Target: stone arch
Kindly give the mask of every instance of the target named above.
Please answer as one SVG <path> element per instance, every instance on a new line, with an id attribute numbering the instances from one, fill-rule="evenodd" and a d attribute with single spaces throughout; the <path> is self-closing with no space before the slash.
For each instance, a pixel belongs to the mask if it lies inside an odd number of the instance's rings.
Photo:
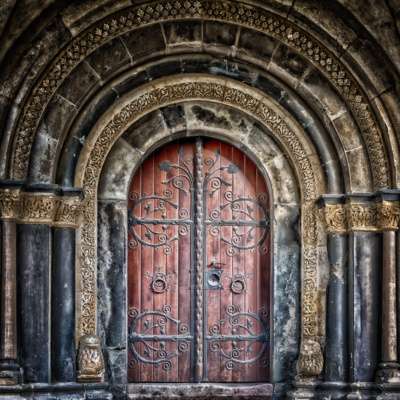
<path id="1" fill-rule="evenodd" d="M 259 31 L 284 43 L 307 58 L 311 62 L 318 66 L 335 86 L 350 107 L 363 134 L 372 164 L 375 184 L 375 188 L 390 186 L 387 170 L 386 152 L 379 126 L 375 122 L 374 113 L 361 89 L 348 71 L 332 53 L 311 37 L 283 19 L 264 10 L 252 6 L 242 5 L 238 7 L 229 3 L 209 2 L 211 3 L 186 3 L 182 5 L 176 2 L 172 7 L 160 4 L 157 11 L 152 6 L 137 7 L 128 12 L 124 10 L 100 24 L 98 30 L 88 31 L 77 37 L 59 58 L 57 63 L 47 71 L 47 75 L 38 86 L 23 114 L 17 136 L 15 149 L 16 159 L 12 174 L 14 178 L 25 176 L 34 132 L 43 112 L 44 108 L 57 88 L 74 67 L 80 63 L 91 52 L 110 39 L 130 30 L 134 27 L 146 25 L 155 21 L 176 19 L 175 15 L 186 18 L 202 18 L 219 21 L 230 20 L 246 29 Z M 16 171 L 21 169 L 21 173 Z"/>

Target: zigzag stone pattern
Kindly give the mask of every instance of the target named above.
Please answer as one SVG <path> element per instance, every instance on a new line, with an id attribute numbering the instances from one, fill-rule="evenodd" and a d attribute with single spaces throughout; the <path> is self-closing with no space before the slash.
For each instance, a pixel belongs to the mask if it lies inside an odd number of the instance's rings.
<path id="1" fill-rule="evenodd" d="M 106 18 L 74 39 L 68 47 L 63 51 L 46 72 L 29 99 L 20 120 L 14 145 L 15 149 L 11 172 L 12 179 L 23 179 L 27 177 L 30 153 L 36 129 L 47 105 L 55 92 L 72 70 L 89 54 L 108 41 L 131 30 L 160 21 L 193 19 L 212 20 L 236 24 L 260 31 L 286 44 L 301 54 L 327 75 L 349 105 L 358 123 L 366 143 L 372 167 L 375 190 L 389 187 L 390 183 L 387 158 L 381 131 L 376 122 L 371 106 L 362 90 L 346 68 L 332 53 L 316 40 L 288 21 L 265 10 L 253 6 L 223 1 L 188 1 L 159 2 L 141 6 L 131 7 Z"/>

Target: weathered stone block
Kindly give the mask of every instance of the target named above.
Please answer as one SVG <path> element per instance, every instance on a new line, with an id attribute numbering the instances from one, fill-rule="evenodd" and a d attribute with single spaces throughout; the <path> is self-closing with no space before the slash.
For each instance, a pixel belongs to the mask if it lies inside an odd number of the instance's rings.
<path id="1" fill-rule="evenodd" d="M 143 154 L 152 147 L 150 146 L 171 135 L 159 110 L 158 110 L 145 115 L 131 126 L 128 129 L 122 136 L 133 148 L 139 150 Z"/>
<path id="2" fill-rule="evenodd" d="M 188 21 L 181 21 L 166 23 L 163 26 L 166 39 L 168 45 L 172 45 L 189 44 L 195 42 L 200 43 L 202 36 L 202 25 L 200 21 L 195 21 L 192 20 Z"/>
<path id="3" fill-rule="evenodd" d="M 58 91 L 58 93 L 72 103 L 76 105 L 86 92 L 91 89 L 93 85 L 97 82 L 99 82 L 99 78 L 95 74 L 88 64 L 84 61 L 82 62 L 74 69 L 61 86 Z"/>
<path id="4" fill-rule="evenodd" d="M 116 38 L 106 43 L 89 55 L 86 59 L 89 64 L 102 78 L 108 73 L 119 67 L 122 64 L 130 62 L 130 56 L 120 38 Z"/>
<path id="5" fill-rule="evenodd" d="M 144 56 L 158 51 L 165 50 L 165 43 L 160 24 L 156 24 L 148 27 L 141 28 L 127 33 L 121 36 L 121 37 L 129 51 L 134 61 L 139 58 Z"/>

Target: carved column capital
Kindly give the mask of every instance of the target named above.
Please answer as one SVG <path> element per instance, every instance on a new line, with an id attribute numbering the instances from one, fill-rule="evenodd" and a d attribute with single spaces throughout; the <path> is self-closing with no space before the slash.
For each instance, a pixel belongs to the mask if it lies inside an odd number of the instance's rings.
<path id="1" fill-rule="evenodd" d="M 8 188 L 2 188 L 0 191 L 0 214 L 1 220 L 7 220 L 16 221 L 20 218 L 21 208 L 21 194 L 20 189 Z"/>
<path id="2" fill-rule="evenodd" d="M 20 222 L 24 223 L 35 224 L 47 224 L 51 225 L 54 219 L 56 211 L 56 197 L 54 193 L 29 193 L 23 192 L 21 198 L 22 196 L 22 209 L 21 218 Z"/>
<path id="3" fill-rule="evenodd" d="M 354 232 L 370 232 L 377 231 L 379 228 L 378 224 L 377 209 L 377 204 L 373 202 L 367 203 L 361 203 L 351 202 L 347 206 L 347 217 L 348 221 L 349 229 Z"/>
<path id="4" fill-rule="evenodd" d="M 393 202 L 385 200 L 377 204 L 377 217 L 379 226 L 381 231 L 395 231 L 399 230 L 400 214 L 400 202 L 398 201 Z"/>
<path id="5" fill-rule="evenodd" d="M 322 195 L 316 202 L 317 206 L 320 207 L 322 220 L 327 234 L 340 234 L 348 232 L 348 227 L 347 214 L 344 195 Z"/>
<path id="6" fill-rule="evenodd" d="M 81 209 L 82 189 L 76 188 L 60 188 L 58 195 L 59 195 L 56 202 L 56 206 L 57 208 L 55 216 L 54 225 L 58 227 L 71 227 L 76 228 L 78 225 L 78 219 L 81 213 Z"/>
<path id="7" fill-rule="evenodd" d="M 346 206 L 343 204 L 326 204 L 322 209 L 323 220 L 327 234 L 340 234 L 348 232 L 348 223 L 347 219 Z"/>

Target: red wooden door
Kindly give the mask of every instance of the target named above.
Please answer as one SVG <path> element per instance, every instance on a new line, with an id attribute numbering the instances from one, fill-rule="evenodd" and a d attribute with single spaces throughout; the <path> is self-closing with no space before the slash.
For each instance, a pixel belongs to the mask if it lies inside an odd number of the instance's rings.
<path id="1" fill-rule="evenodd" d="M 224 382 L 252 382 L 269 380 L 269 329 L 270 273 L 269 197 L 265 180 L 250 159 L 234 147 L 215 140 L 198 139 L 181 141 L 166 145 L 148 158 L 138 170 L 131 182 L 128 206 L 128 348 L 129 382 L 180 382 L 201 381 Z"/>

